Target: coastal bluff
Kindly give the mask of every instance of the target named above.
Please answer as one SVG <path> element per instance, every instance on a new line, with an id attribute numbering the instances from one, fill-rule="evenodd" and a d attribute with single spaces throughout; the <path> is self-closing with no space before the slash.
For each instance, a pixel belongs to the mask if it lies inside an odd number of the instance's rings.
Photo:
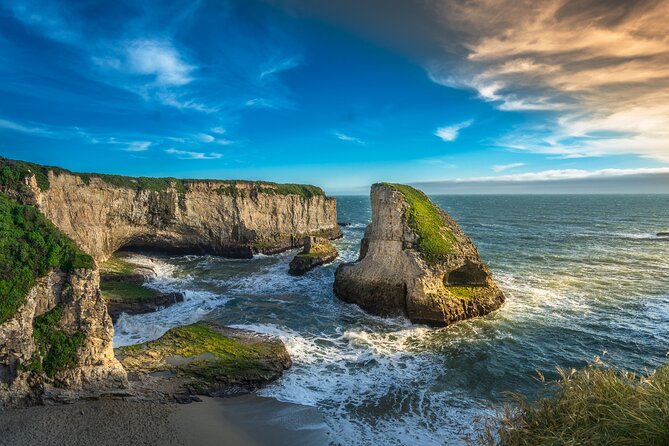
<path id="1" fill-rule="evenodd" d="M 301 246 L 304 237 L 310 235 L 333 239 L 342 236 L 336 218 L 336 201 L 314 186 L 247 181 L 185 180 L 170 178 L 137 178 L 112 175 L 75 173 L 62 169 L 0 159 L 0 168 L 13 169 L 20 177 L 12 184 L 0 184 L 0 190 L 11 195 L 21 194 L 19 202 L 34 205 L 52 222 L 98 262 L 104 261 L 116 251 L 125 248 L 148 248 L 181 253 L 209 254 L 248 259 L 257 253 L 270 254 Z"/>
<path id="2" fill-rule="evenodd" d="M 356 304 L 366 311 L 383 316 L 405 316 L 413 322 L 441 326 L 465 319 L 484 315 L 500 307 L 504 301 L 504 295 L 495 282 L 489 269 L 481 259 L 477 249 L 470 239 L 450 216 L 436 206 L 423 192 L 406 185 L 382 183 L 371 186 L 372 220 L 361 243 L 359 261 L 340 265 L 335 274 L 334 291 L 337 297 L 347 302 Z"/>
<path id="3" fill-rule="evenodd" d="M 316 186 L 244 181 L 188 180 L 74 173 L 63 169 L 0 158 L 0 328 L 0 407 L 72 400 L 103 395 L 129 395 L 127 372 L 115 356 L 112 347 L 114 328 L 100 288 L 99 266 L 120 249 L 142 248 L 181 253 L 209 254 L 247 259 L 258 253 L 272 254 L 300 246 L 306 236 L 336 238 L 342 236 L 336 218 L 336 202 Z M 271 374 L 261 374 L 254 382 L 254 387 L 275 378 L 290 365 L 284 349 L 270 350 L 265 361 L 277 350 L 283 368 L 274 367 Z M 217 382 L 225 383 L 224 376 L 217 376 Z M 261 338 L 260 343 L 274 344 Z M 231 369 L 238 365 L 231 359 Z"/>

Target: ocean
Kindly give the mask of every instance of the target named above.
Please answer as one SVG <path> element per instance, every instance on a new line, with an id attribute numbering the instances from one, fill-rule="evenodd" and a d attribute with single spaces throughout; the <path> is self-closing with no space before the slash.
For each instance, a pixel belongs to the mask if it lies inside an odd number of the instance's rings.
<path id="1" fill-rule="evenodd" d="M 339 221 L 348 222 L 343 238 L 335 242 L 340 254 L 336 262 L 300 277 L 288 276 L 288 264 L 296 251 L 246 260 L 223 259 L 211 256 L 178 256 L 136 253 L 136 261 L 151 262 L 160 274 L 147 285 L 163 291 L 183 291 L 186 301 L 151 314 L 120 317 L 116 326 L 115 347 L 155 339 L 174 326 L 206 319 L 282 337 L 295 365 L 278 381 L 260 391 L 259 395 L 318 408 L 336 445 L 426 445 L 463 444 L 463 436 L 475 432 L 478 418 L 488 416 L 514 392 L 536 399 L 546 388 L 537 378 L 538 371 L 550 379 L 557 378 L 556 367 L 570 368 L 600 362 L 641 373 L 665 363 L 669 349 L 669 238 L 657 237 L 656 232 L 669 231 L 669 195 L 511 195 L 507 196 L 433 196 L 433 200 L 455 218 L 475 243 L 506 295 L 508 301 L 494 314 L 441 329 L 413 325 L 403 318 L 385 319 L 368 315 L 355 306 L 340 302 L 331 291 L 337 264 L 357 259 L 360 241 L 372 215 L 368 197 L 338 197 Z"/>

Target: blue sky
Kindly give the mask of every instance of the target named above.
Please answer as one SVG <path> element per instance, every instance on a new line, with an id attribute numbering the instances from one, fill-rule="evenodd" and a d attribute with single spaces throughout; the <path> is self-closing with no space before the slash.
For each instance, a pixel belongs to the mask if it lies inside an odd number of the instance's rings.
<path id="1" fill-rule="evenodd" d="M 469 15 L 456 26 L 429 10 L 421 11 L 430 21 L 397 23 L 403 15 L 399 9 L 378 15 L 373 1 L 361 8 L 343 1 L 357 19 L 300 1 L 64 2 L 36 1 L 0 1 L 0 155 L 77 170 L 134 175 L 252 179 L 319 184 L 332 193 L 365 193 L 370 183 L 383 180 L 429 184 L 437 191 L 477 183 L 476 190 L 493 192 L 504 182 L 531 186 L 535 182 L 570 180 L 669 174 L 669 151 L 663 125 L 669 123 L 667 108 L 653 102 L 630 103 L 618 110 L 629 82 L 613 79 L 607 91 L 587 80 L 594 67 L 573 69 L 576 61 L 557 58 L 559 69 L 546 66 L 550 46 L 532 49 L 531 54 L 510 54 L 493 35 L 461 30 Z M 637 62 L 649 54 L 627 54 L 604 74 L 621 73 L 636 83 L 638 72 L 666 68 L 664 58 L 640 69 Z M 648 115 L 660 116 L 660 122 L 637 128 L 625 124 Z M 626 31 L 601 23 L 599 27 L 615 36 Z M 557 76 L 558 72 L 576 79 L 568 86 Z M 552 20 L 557 40 L 563 21 Z M 635 49 L 640 42 L 623 40 Z M 587 50 L 599 50 L 594 42 Z"/>

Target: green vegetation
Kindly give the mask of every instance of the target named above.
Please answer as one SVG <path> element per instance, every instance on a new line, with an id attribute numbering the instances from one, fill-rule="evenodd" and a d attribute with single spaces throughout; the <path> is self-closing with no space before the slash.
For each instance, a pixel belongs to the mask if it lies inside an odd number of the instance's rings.
<path id="1" fill-rule="evenodd" d="M 57 372 L 66 368 L 76 365 L 79 349 L 83 343 L 85 336 L 84 332 L 78 331 L 73 334 L 66 333 L 56 326 L 61 319 L 63 314 L 63 309 L 62 305 L 57 305 L 56 307 L 35 319 L 33 326 L 33 335 L 38 349 L 26 369 L 38 372 L 45 372 L 47 376 L 53 378 Z"/>
<path id="2" fill-rule="evenodd" d="M 163 369 L 171 369 L 166 360 L 170 358 L 186 358 L 190 359 L 175 367 L 179 373 L 209 380 L 242 378 L 251 375 L 262 373 L 267 367 L 263 359 L 275 352 L 279 344 L 273 342 L 267 343 L 246 343 L 223 335 L 206 323 L 197 323 L 190 325 L 173 328 L 160 338 L 144 344 L 126 347 L 122 347 L 117 350 L 121 357 L 121 362 L 128 370 L 152 368 L 152 363 L 158 359 L 162 361 Z"/>
<path id="3" fill-rule="evenodd" d="M 78 249 L 74 242 L 61 232 L 34 207 L 21 205 L 0 193 L 0 324 L 13 316 L 23 303 L 28 292 L 35 284 L 37 279 L 47 274 L 50 269 L 57 268 L 67 272 L 80 268 L 96 268 L 92 258 Z"/>
<path id="4" fill-rule="evenodd" d="M 101 276 L 106 276 L 110 277 L 123 278 L 133 275 L 135 268 L 133 264 L 124 260 L 117 255 L 112 255 L 104 264 L 100 265 L 100 272 Z"/>
<path id="5" fill-rule="evenodd" d="M 76 173 L 61 168 L 49 166 L 43 166 L 31 163 L 0 158 L 0 187 L 17 191 L 21 193 L 26 192 L 25 187 L 22 180 L 32 172 L 36 177 L 38 185 L 41 190 L 47 190 L 49 186 L 48 172 L 50 171 L 57 175 L 68 174 L 79 177 L 85 184 L 89 184 L 92 178 L 97 178 L 113 186 L 137 190 L 164 191 L 171 187 L 175 188 L 178 192 L 183 193 L 188 190 L 187 183 L 204 182 L 220 183 L 221 187 L 215 190 L 220 194 L 237 196 L 244 195 L 244 191 L 237 188 L 238 184 L 249 185 L 259 193 L 282 195 L 297 195 L 309 198 L 315 196 L 325 196 L 324 191 L 318 187 L 309 185 L 289 184 L 280 184 L 260 181 L 226 180 L 222 181 L 214 180 L 193 180 L 172 178 L 136 177 L 91 173 Z"/>
<path id="6" fill-rule="evenodd" d="M 561 379 L 556 385 L 554 398 L 542 398 L 534 404 L 521 397 L 515 397 L 515 404 L 499 412 L 496 418 L 487 422 L 483 433 L 478 439 L 479 444 L 504 446 L 573 445 L 647 446 L 669 444 L 669 365 L 665 365 L 652 374 L 645 376 L 639 376 L 606 368 L 590 366 L 580 371 L 566 372 L 560 369 Z"/>
<path id="7" fill-rule="evenodd" d="M 447 286 L 446 289 L 450 295 L 459 299 L 468 300 L 474 299 L 478 294 L 482 287 L 470 286 Z"/>
<path id="8" fill-rule="evenodd" d="M 158 291 L 143 286 L 139 283 L 130 281 L 126 282 L 108 281 L 100 281 L 100 288 L 103 298 L 109 302 L 125 302 L 140 303 L 144 301 L 151 301 L 160 294 Z"/>
<path id="9" fill-rule="evenodd" d="M 437 263 L 446 255 L 450 254 L 456 241 L 455 237 L 445 228 L 441 213 L 438 207 L 421 191 L 407 185 L 388 183 L 381 183 L 401 193 L 409 204 L 407 211 L 407 215 L 410 226 L 418 236 L 417 249 L 428 263 Z"/>

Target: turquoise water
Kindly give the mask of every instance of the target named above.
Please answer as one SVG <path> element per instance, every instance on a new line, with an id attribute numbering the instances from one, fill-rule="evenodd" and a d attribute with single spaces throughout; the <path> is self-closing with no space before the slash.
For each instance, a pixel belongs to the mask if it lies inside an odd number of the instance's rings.
<path id="1" fill-rule="evenodd" d="M 471 432 L 475 417 L 491 413 L 508 391 L 521 392 L 533 398 L 541 389 L 536 372 L 555 378 L 555 366 L 579 367 L 599 359 L 640 373 L 664 363 L 669 347 L 669 240 L 654 236 L 659 231 L 669 231 L 669 196 L 438 196 L 433 199 L 456 219 L 475 242 L 508 298 L 506 304 L 494 314 L 439 330 L 409 324 L 405 319 L 379 319 L 337 300 L 332 293 L 333 274 L 339 261 L 355 261 L 364 229 L 371 217 L 368 197 L 339 197 L 339 220 L 352 223 L 336 243 L 341 255 L 337 262 L 298 278 L 287 275 L 288 264 L 294 252 L 245 260 L 234 260 L 205 256 L 137 256 L 142 261 L 153 262 L 161 274 L 150 285 L 159 289 L 185 291 L 186 301 L 153 314 L 120 317 L 114 345 L 125 345 L 158 337 L 170 327 L 205 318 L 282 337 L 295 363 L 282 379 L 259 393 L 285 401 L 317 407 L 324 416 L 331 438 L 342 445 L 426 445 L 461 444 L 463 435 Z"/>

